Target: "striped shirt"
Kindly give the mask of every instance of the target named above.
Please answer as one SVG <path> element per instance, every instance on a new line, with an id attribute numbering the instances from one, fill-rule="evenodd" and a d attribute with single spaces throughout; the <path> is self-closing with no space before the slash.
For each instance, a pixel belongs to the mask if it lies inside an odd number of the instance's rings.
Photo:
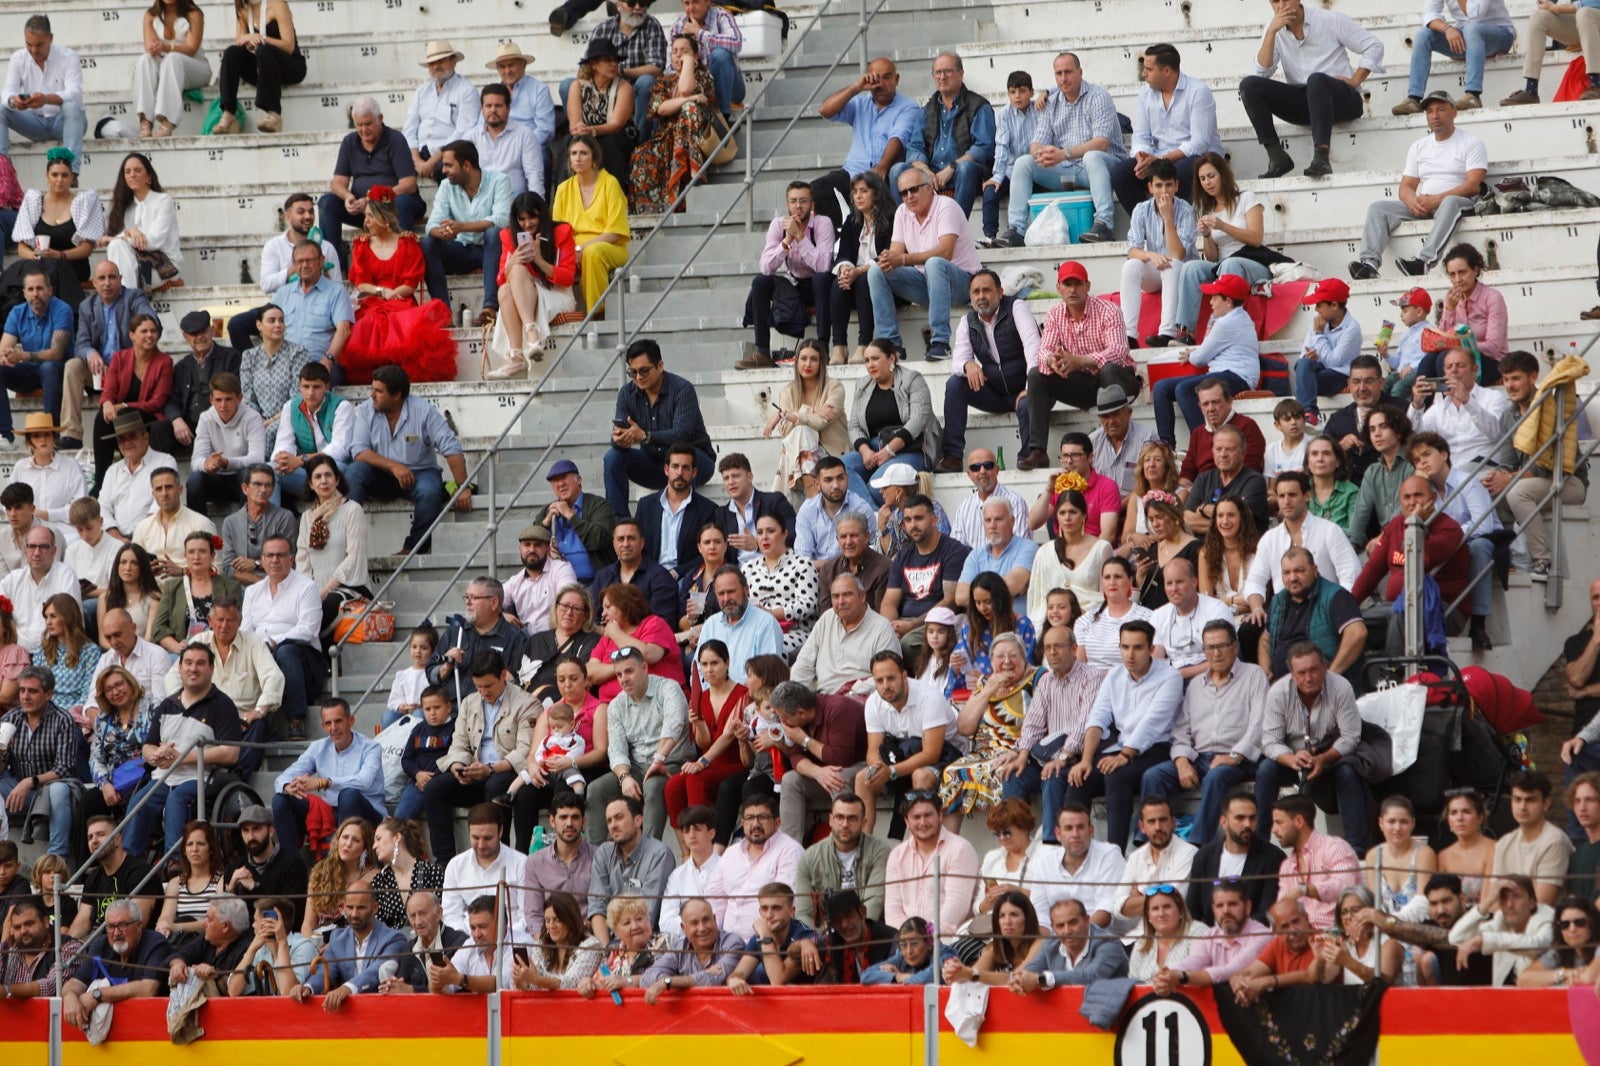
<path id="1" fill-rule="evenodd" d="M 1088 662 L 1105 670 L 1124 669 L 1120 653 L 1120 628 L 1122 624 L 1137 620 L 1150 621 L 1153 612 L 1138 603 L 1133 603 L 1124 615 L 1113 618 L 1108 610 L 1097 613 L 1083 614 L 1074 624 L 1074 633 L 1077 644 L 1084 652 Z"/>
<path id="2" fill-rule="evenodd" d="M 1036 678 L 1032 702 L 1027 707 L 1017 749 L 1027 754 L 1042 741 L 1060 742 L 1059 755 L 1066 756 L 1080 754 L 1089 714 L 1105 674 L 1101 668 L 1084 663 L 1074 662 L 1067 674 L 1059 674 L 1046 668 Z"/>

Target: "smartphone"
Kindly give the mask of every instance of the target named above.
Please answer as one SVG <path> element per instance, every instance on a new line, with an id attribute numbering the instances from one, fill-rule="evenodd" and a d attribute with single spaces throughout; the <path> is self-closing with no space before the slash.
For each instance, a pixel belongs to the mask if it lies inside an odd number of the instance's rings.
<path id="1" fill-rule="evenodd" d="M 626 419 L 613 419 L 612 423 L 615 428 L 620 429 L 625 429 L 629 428 L 629 421 Z"/>
<path id="2" fill-rule="evenodd" d="M 531 242 L 534 238 L 534 234 L 527 231 L 519 231 L 516 235 L 516 241 L 519 246 L 525 245 Z"/>
<path id="3" fill-rule="evenodd" d="M 518 962 L 525 966 L 529 965 L 530 958 L 528 949 L 525 947 L 513 947 L 513 956 Z"/>
<path id="4" fill-rule="evenodd" d="M 434 952 L 429 955 L 429 959 L 432 965 L 439 967 L 446 965 L 446 955 L 442 952 Z"/>
<path id="5" fill-rule="evenodd" d="M 261 912 L 260 917 L 266 920 L 277 921 L 279 917 L 278 911 L 275 909 L 266 909 Z"/>
<path id="6" fill-rule="evenodd" d="M 1418 380 L 1429 382 L 1436 389 L 1442 389 L 1446 383 L 1446 379 L 1442 377 L 1426 377 Z"/>

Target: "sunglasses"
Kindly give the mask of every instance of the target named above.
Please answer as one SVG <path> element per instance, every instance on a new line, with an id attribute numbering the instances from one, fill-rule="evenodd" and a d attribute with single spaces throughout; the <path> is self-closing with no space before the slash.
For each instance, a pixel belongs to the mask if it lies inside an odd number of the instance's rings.
<path id="1" fill-rule="evenodd" d="M 923 802 L 938 803 L 936 792 L 930 789 L 914 789 L 906 792 L 905 801 L 907 809 L 912 805 Z"/>
<path id="2" fill-rule="evenodd" d="M 977 473 L 976 472 L 993 470 L 997 468 L 997 462 L 993 461 L 984 461 L 982 462 L 975 462 L 968 465 L 969 472 Z"/>
<path id="3" fill-rule="evenodd" d="M 1157 895 L 1177 895 L 1178 889 L 1172 884 L 1150 885 L 1143 889 L 1143 894 L 1147 897 L 1153 897 Z"/>
<path id="4" fill-rule="evenodd" d="M 1228 887 L 1240 887 L 1243 883 L 1243 878 L 1236 876 L 1229 876 L 1216 879 L 1212 881 L 1213 888 Z"/>
<path id="5" fill-rule="evenodd" d="M 1555 925 L 1558 930 L 1565 930 L 1569 928 L 1587 928 L 1589 925 L 1589 919 L 1585 917 L 1579 917 L 1571 919 L 1561 919 L 1556 921 Z"/>
<path id="6" fill-rule="evenodd" d="M 1477 790 L 1472 787 L 1460 787 L 1458 788 L 1448 789 L 1443 792 L 1444 798 L 1449 799 L 1464 797 L 1477 797 Z"/>
<path id="7" fill-rule="evenodd" d="M 608 658 L 608 663 L 614 664 L 631 659 L 643 660 L 643 655 L 637 648 L 629 647 L 625 647 L 616 650 L 611 653 Z"/>

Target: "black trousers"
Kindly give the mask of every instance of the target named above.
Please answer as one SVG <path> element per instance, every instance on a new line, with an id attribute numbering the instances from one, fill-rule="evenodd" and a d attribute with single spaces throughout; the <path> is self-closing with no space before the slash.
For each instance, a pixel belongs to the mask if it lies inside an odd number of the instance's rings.
<path id="1" fill-rule="evenodd" d="M 1134 158 L 1128 157 L 1113 166 L 1111 172 L 1113 191 L 1124 209 L 1131 215 L 1135 207 L 1149 197 L 1147 180 L 1136 176 Z M 1179 188 L 1178 196 L 1186 200 L 1190 199 L 1194 166 L 1196 157 L 1186 156 L 1176 161 Z"/>
<path id="2" fill-rule="evenodd" d="M 1114 384 L 1120 385 L 1130 398 L 1136 396 L 1139 388 L 1139 380 L 1134 370 L 1114 364 L 1105 364 L 1097 374 L 1085 371 L 1072 373 L 1065 376 L 1041 374 L 1037 369 L 1028 373 L 1027 402 L 1030 431 L 1029 449 L 1047 450 L 1051 411 L 1057 401 L 1085 411 L 1095 406 L 1099 388 Z"/>
<path id="3" fill-rule="evenodd" d="M 1310 127 L 1313 145 L 1325 147 L 1330 144 L 1333 124 L 1357 119 L 1365 112 L 1361 92 L 1341 79 L 1318 73 L 1311 75 L 1303 86 L 1294 86 L 1268 78 L 1247 75 L 1240 83 L 1240 97 L 1260 143 L 1268 148 L 1281 146 L 1282 142 L 1275 127 L 1274 117 L 1294 125 Z"/>
<path id="4" fill-rule="evenodd" d="M 843 216 L 840 205 L 839 197 L 843 197 L 844 204 L 850 203 L 852 177 L 848 171 L 841 168 L 829 172 L 811 181 L 811 187 L 814 211 L 829 218 L 837 233 L 842 224 Z"/>
<path id="5" fill-rule="evenodd" d="M 446 864 L 457 852 L 455 840 L 455 810 L 488 801 L 504 794 L 516 775 L 510 771 L 492 774 L 484 782 L 460 783 L 449 771 L 442 771 L 428 781 L 424 791 L 425 815 L 429 831 L 431 848 L 435 859 Z"/>
<path id="6" fill-rule="evenodd" d="M 864 347 L 874 339 L 875 320 L 871 302 L 870 290 L 864 274 L 847 289 L 839 286 L 837 278 L 830 275 L 828 304 L 831 344 L 835 346 L 848 345 L 848 331 L 850 316 L 853 310 L 857 320 L 857 344 Z"/>
<path id="7" fill-rule="evenodd" d="M 750 291 L 751 314 L 753 321 L 755 347 L 764 354 L 771 355 L 772 303 L 778 280 L 776 275 L 758 274 L 752 279 Z M 829 292 L 833 278 L 830 273 L 817 273 L 806 279 L 793 279 L 803 304 L 816 316 L 816 329 L 814 335 L 821 340 L 829 336 Z"/>

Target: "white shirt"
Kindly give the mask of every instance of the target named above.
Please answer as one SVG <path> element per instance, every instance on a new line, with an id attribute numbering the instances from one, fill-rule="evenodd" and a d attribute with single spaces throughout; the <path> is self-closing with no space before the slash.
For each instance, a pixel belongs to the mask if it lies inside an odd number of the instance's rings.
<path id="1" fill-rule="evenodd" d="M 727 847 L 710 879 L 709 898 L 720 928 L 747 939 L 754 935 L 754 922 L 759 915 L 756 894 L 765 884 L 776 882 L 792 885 L 804 850 L 800 844 L 782 832 L 775 830 L 768 839 L 759 858 L 751 859 L 746 839 Z"/>
<path id="2" fill-rule="evenodd" d="M 102 533 L 99 543 L 91 547 L 85 540 L 79 539 L 68 545 L 63 560 L 84 580 L 92 582 L 96 588 L 105 588 L 109 586 L 112 570 L 116 556 L 123 543 L 115 538 Z"/>
<path id="3" fill-rule="evenodd" d="M 1183 838 L 1174 835 L 1158 860 L 1154 859 L 1153 851 L 1148 843 L 1136 848 L 1127 858 L 1124 869 L 1123 883 L 1119 891 L 1118 909 L 1109 928 L 1115 935 L 1126 935 L 1137 929 L 1141 922 L 1140 916 L 1128 917 L 1121 914 L 1121 907 L 1130 894 L 1139 893 L 1153 885 L 1172 884 L 1181 892 L 1186 892 L 1192 863 L 1198 849 Z"/>
<path id="4" fill-rule="evenodd" d="M 1040 332 L 1036 319 L 1023 301 L 1017 300 L 1012 304 L 1011 319 L 1023 351 L 1024 360 L 1029 370 L 1036 369 Z M 964 375 L 966 364 L 974 360 L 970 331 L 971 325 L 967 316 L 961 316 L 953 333 L 951 376 Z M 983 330 L 991 358 L 999 360 L 999 351 L 995 334 L 995 326 L 999 318 L 998 313 L 991 319 L 985 321 L 980 314 L 975 321 Z"/>
<path id="5" fill-rule="evenodd" d="M 30 96 L 36 93 L 60 96 L 64 102 L 70 102 L 81 108 L 84 101 L 81 63 L 76 51 L 53 42 L 43 68 L 38 65 L 24 48 L 14 52 L 9 61 L 4 89 L 0 97 L 8 100 L 14 96 Z M 52 119 L 61 113 L 61 105 L 47 104 L 33 110 L 33 114 Z"/>
<path id="6" fill-rule="evenodd" d="M 341 403 L 335 412 L 331 439 L 323 436 L 320 424 L 313 418 L 308 419 L 316 451 L 331 456 L 341 467 L 350 461 L 355 403 Z M 302 401 L 296 396 L 285 402 L 278 419 L 272 455 L 285 454 L 293 456 L 298 454 L 291 413 Z"/>
<path id="7" fill-rule="evenodd" d="M 1249 211 L 1258 206 L 1263 206 L 1262 202 L 1253 191 L 1241 191 L 1231 212 L 1216 212 L 1218 218 L 1235 227 L 1247 229 Z M 1218 262 L 1236 254 L 1244 245 L 1243 241 L 1215 227 L 1211 233 L 1218 252 Z"/>
<path id="8" fill-rule="evenodd" d="M 242 628 L 255 633 L 272 646 L 291 640 L 301 641 L 320 651 L 322 605 L 315 582 L 303 573 L 291 570 L 273 592 L 270 577 L 249 586 L 245 593 L 242 614 Z"/>
<path id="9" fill-rule="evenodd" d="M 526 857 L 502 842 L 498 854 L 486 868 L 480 865 L 475 851 L 469 849 L 458 854 L 446 865 L 441 896 L 445 925 L 458 929 L 468 929 L 467 906 L 480 895 L 495 895 L 500 880 L 509 885 L 525 884 Z M 513 907 L 511 933 L 514 939 L 526 943 L 528 939 L 522 927 L 520 911 Z"/>
<path id="10" fill-rule="evenodd" d="M 1114 915 L 1119 907 L 1126 863 L 1121 852 L 1116 846 L 1104 841 L 1092 840 L 1088 854 L 1076 874 L 1069 873 L 1063 865 L 1064 849 L 1058 845 L 1042 845 L 1029 873 L 1036 879 L 1032 895 L 1036 911 L 1048 915 L 1055 902 L 1061 899 L 1076 899 L 1084 905 L 1091 917 L 1099 910 Z"/>
<path id="11" fill-rule="evenodd" d="M 1482 23 L 1511 29 L 1514 25 L 1503 0 L 1467 0 L 1464 12 L 1461 4 L 1453 0 L 1425 0 L 1422 25 L 1426 26 L 1436 19 L 1444 21 L 1448 26 L 1461 28 L 1470 23 Z"/>
<path id="12" fill-rule="evenodd" d="M 190 533 L 199 532 L 215 535 L 216 528 L 209 518 L 183 505 L 165 524 L 159 511 L 153 512 L 139 522 L 134 529 L 132 540 L 156 559 L 180 566 L 184 565 L 185 557 L 184 544 Z"/>
<path id="13" fill-rule="evenodd" d="M 705 897 L 709 894 L 712 875 L 723 857 L 713 852 L 701 866 L 696 866 L 689 855 L 668 877 L 660 912 L 659 931 L 670 936 L 682 934 L 681 907 L 690 898 Z"/>
<path id="14" fill-rule="evenodd" d="M 1441 142 L 1431 133 L 1413 143 L 1408 150 L 1402 176 L 1419 179 L 1418 192 L 1424 195 L 1438 195 L 1453 189 L 1465 180 L 1469 171 L 1476 169 L 1488 170 L 1487 150 L 1483 141 L 1472 133 L 1456 128 L 1450 137 Z"/>
<path id="15" fill-rule="evenodd" d="M 955 735 L 956 712 L 953 706 L 943 698 L 942 690 L 922 681 L 912 679 L 907 681 L 908 693 L 904 709 L 897 710 L 874 691 L 866 702 L 865 719 L 867 732 L 904 739 L 921 737 L 927 729 L 944 726 L 946 742 L 952 740 Z"/>
<path id="16" fill-rule="evenodd" d="M 292 260 L 294 246 L 299 242 L 286 232 L 270 239 L 264 244 L 260 259 L 259 282 L 262 293 L 270 296 L 286 283 L 289 275 L 293 271 Z M 322 245 L 326 263 L 332 267 L 325 274 L 336 283 L 343 284 L 337 252 L 333 244 L 324 238 Z"/>
<path id="17" fill-rule="evenodd" d="M 86 712 L 97 711 L 97 683 L 100 676 L 113 666 L 122 666 L 132 673 L 154 705 L 158 703 L 169 693 L 165 678 L 176 656 L 157 645 L 149 642 L 140 637 L 136 641 L 133 649 L 126 659 L 110 648 L 102 652 L 85 703 Z"/>
<path id="18" fill-rule="evenodd" d="M 21 459 L 13 468 L 11 480 L 13 484 L 28 484 L 33 490 L 37 518 L 64 525 L 69 521 L 68 509 L 73 501 L 88 495 L 86 476 L 81 466 L 74 457 L 57 453 L 48 466 L 38 467 L 31 456 Z"/>
<path id="19" fill-rule="evenodd" d="M 481 113 L 478 91 L 461 73 L 456 72 L 439 88 L 430 76 L 415 90 L 402 132 L 413 151 L 427 149 L 432 156 L 439 154 L 447 143 L 458 138 L 464 138 Z"/>
<path id="20" fill-rule="evenodd" d="M 126 459 L 120 459 L 114 463 L 106 474 L 99 497 L 106 529 L 116 529 L 130 536 L 144 518 L 156 509 L 149 481 L 151 471 L 167 467 L 177 470 L 180 466 L 174 456 L 153 449 L 148 450 L 137 470 L 130 469 Z"/>
<path id="21" fill-rule="evenodd" d="M 1320 575 L 1348 589 L 1352 588 L 1360 570 L 1359 561 L 1343 529 L 1335 523 L 1308 513 L 1303 517 L 1301 529 L 1301 545 L 1312 552 Z M 1244 596 L 1259 595 L 1265 598 L 1268 584 L 1277 587 L 1281 581 L 1281 559 L 1292 545 L 1287 528 L 1281 523 L 1262 535 L 1246 576 L 1242 592 Z"/>
<path id="22" fill-rule="evenodd" d="M 1511 411 L 1510 401 L 1497 389 L 1474 386 L 1465 404 L 1458 403 L 1453 396 L 1438 395 L 1430 407 L 1418 415 L 1416 408 L 1412 407 L 1412 420 L 1418 431 L 1434 432 L 1445 438 L 1449 446 L 1452 466 L 1467 469 L 1473 459 L 1492 456 L 1496 449 L 1496 442 L 1510 422 L 1505 416 Z"/>
<path id="23" fill-rule="evenodd" d="M 451 963 L 463 978 L 493 976 L 501 989 L 512 989 L 512 965 L 515 946 L 526 946 L 526 937 L 520 943 L 514 934 L 507 943 L 482 947 L 469 943 L 457 949 L 451 957 Z M 459 990 L 460 986 L 446 986 L 446 990 Z M 490 958 L 491 950 L 493 954 L 492 964 Z"/>
<path id="24" fill-rule="evenodd" d="M 1000 499 L 1012 509 L 1014 536 L 1024 539 L 1031 539 L 1031 531 L 1029 527 L 1029 506 L 1025 498 L 1014 490 L 998 483 L 993 493 L 985 500 L 980 500 L 976 487 L 964 498 L 952 520 L 951 535 L 969 547 L 979 551 L 988 545 L 984 533 L 982 510 L 989 500 Z"/>
<path id="25" fill-rule="evenodd" d="M 1273 65 L 1264 67 L 1252 57 L 1253 74 L 1268 78 L 1281 67 L 1285 82 L 1290 85 L 1304 85 L 1310 74 L 1321 73 L 1340 78 L 1349 78 L 1355 73 L 1348 53 L 1357 52 L 1359 66 L 1374 74 L 1383 73 L 1384 46 L 1380 40 L 1348 16 L 1309 5 L 1304 8 L 1303 40 L 1297 39 L 1288 28 L 1278 30 L 1274 38 Z"/>
<path id="26" fill-rule="evenodd" d="M 1198 594 L 1197 603 L 1193 611 L 1186 615 L 1180 615 L 1176 606 L 1170 602 L 1155 611 L 1151 621 L 1156 629 L 1154 645 L 1162 650 L 1173 667 L 1180 670 L 1203 661 L 1202 633 L 1207 623 L 1214 620 L 1233 622 L 1234 611 L 1221 601 L 1205 594 Z"/>
<path id="27" fill-rule="evenodd" d="M 529 634 L 552 629 L 552 611 L 557 591 L 569 584 L 578 583 L 575 574 L 569 562 L 552 557 L 547 559 L 540 574 L 536 577 L 529 574 L 525 567 L 504 583 L 505 607 L 520 619 Z"/>
<path id="28" fill-rule="evenodd" d="M 41 581 L 35 581 L 29 568 L 25 566 L 0 577 L 0 593 L 12 601 L 18 634 L 18 643 L 31 652 L 38 652 L 45 630 L 43 608 L 46 601 L 54 595 L 64 593 L 79 601 L 79 577 L 65 562 L 57 561 Z"/>

